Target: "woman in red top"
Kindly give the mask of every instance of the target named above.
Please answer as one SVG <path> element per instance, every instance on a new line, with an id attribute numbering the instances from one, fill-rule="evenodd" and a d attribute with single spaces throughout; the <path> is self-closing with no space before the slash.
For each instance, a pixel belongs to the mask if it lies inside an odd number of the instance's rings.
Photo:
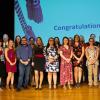
<path id="1" fill-rule="evenodd" d="M 61 63 L 60 70 L 60 84 L 63 85 L 63 86 L 66 90 L 66 85 L 67 83 L 70 90 L 71 88 L 70 84 L 74 83 L 73 82 L 72 68 L 72 64 L 71 60 L 73 52 L 72 49 L 73 48 L 69 46 L 69 39 L 66 37 L 64 37 L 63 40 L 63 44 L 60 48 Z"/>
<path id="2" fill-rule="evenodd" d="M 7 84 L 6 88 L 9 89 L 9 84 L 11 80 L 11 89 L 13 89 L 14 78 L 14 74 L 16 71 L 16 58 L 14 48 L 14 44 L 13 40 L 9 40 L 8 44 L 8 48 L 5 49 L 5 53 L 6 63 L 6 71 L 8 74 L 6 82 L 6 86 Z"/>

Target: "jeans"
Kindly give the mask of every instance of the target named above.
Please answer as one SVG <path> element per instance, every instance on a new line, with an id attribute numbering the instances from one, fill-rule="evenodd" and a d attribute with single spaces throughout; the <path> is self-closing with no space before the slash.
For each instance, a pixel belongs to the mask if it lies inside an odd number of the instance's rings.
<path id="1" fill-rule="evenodd" d="M 30 71 L 31 66 L 30 68 L 30 64 L 26 65 L 23 64 L 19 62 L 19 73 L 18 84 L 17 88 L 21 88 L 23 84 L 23 86 L 26 87 L 28 84 Z M 23 83 L 23 82 L 24 82 L 25 83 Z"/>

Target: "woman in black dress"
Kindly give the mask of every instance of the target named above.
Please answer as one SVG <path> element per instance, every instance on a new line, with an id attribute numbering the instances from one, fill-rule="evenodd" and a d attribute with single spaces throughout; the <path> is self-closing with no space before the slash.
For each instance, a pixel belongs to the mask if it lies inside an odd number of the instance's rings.
<path id="1" fill-rule="evenodd" d="M 43 49 L 44 49 L 42 40 L 39 36 L 36 41 L 36 47 L 34 49 L 34 69 L 35 75 L 36 89 L 40 88 L 39 89 L 43 88 L 42 87 L 43 78 L 43 74 L 45 63 L 45 58 L 43 54 Z"/>
<path id="2" fill-rule="evenodd" d="M 75 35 L 74 38 L 73 51 L 73 59 L 74 73 L 75 83 L 76 87 L 79 87 L 81 81 L 82 75 L 83 62 L 84 50 L 84 46 L 80 43 L 80 39 L 79 35 Z"/>
<path id="3" fill-rule="evenodd" d="M 4 74 L 5 68 L 5 67 L 4 64 L 5 66 L 4 61 L 4 50 L 2 46 L 3 42 L 1 38 L 0 40 L 0 91 L 2 91 L 1 86 L 1 81 L 5 73 Z"/>
<path id="4" fill-rule="evenodd" d="M 15 45 L 15 50 L 16 50 L 20 47 L 21 43 L 21 39 L 20 35 L 17 35 L 15 38 L 15 43 L 14 41 Z M 15 78 L 14 83 L 15 81 L 15 88 L 17 86 L 18 82 L 19 72 L 18 68 L 19 64 L 19 60 L 17 58 L 16 67 L 17 65 L 17 70 L 15 74 Z"/>

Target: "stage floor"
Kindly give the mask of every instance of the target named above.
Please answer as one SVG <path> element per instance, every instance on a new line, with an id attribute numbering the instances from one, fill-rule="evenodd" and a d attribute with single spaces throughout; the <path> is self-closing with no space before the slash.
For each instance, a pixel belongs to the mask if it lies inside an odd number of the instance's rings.
<path id="1" fill-rule="evenodd" d="M 70 90 L 68 89 L 66 89 L 66 90 L 60 87 L 60 85 L 57 89 L 53 89 L 49 90 L 47 85 L 44 86 L 42 90 L 35 90 L 35 88 L 31 87 L 29 89 L 20 91 L 21 92 L 11 91 L 11 90 L 9 91 L 5 89 L 1 92 L 0 93 L 0 100 L 100 100 L 100 86 L 98 87 L 94 87 L 90 88 L 86 85 L 88 84 L 84 84 L 79 88 L 72 87 L 74 88 Z"/>

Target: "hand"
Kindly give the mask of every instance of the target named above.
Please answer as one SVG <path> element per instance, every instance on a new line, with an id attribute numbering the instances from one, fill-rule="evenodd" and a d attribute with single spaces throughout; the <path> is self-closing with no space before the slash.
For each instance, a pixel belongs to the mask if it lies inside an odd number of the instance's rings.
<path id="1" fill-rule="evenodd" d="M 68 62 L 66 63 L 68 63 L 72 60 L 70 59 L 65 60 Z"/>
<path id="2" fill-rule="evenodd" d="M 34 62 L 32 62 L 31 65 L 34 66 Z"/>
<path id="3" fill-rule="evenodd" d="M 92 64 L 92 66 L 95 62 L 95 60 L 90 60 L 90 64 Z"/>
<path id="4" fill-rule="evenodd" d="M 53 63 L 54 61 L 54 59 L 49 58 L 49 63 Z"/>
<path id="5" fill-rule="evenodd" d="M 25 65 L 29 65 L 27 64 L 30 62 L 26 61 L 24 63 Z"/>
<path id="6" fill-rule="evenodd" d="M 11 63 L 10 61 L 10 65 L 13 66 L 14 64 L 15 63 Z"/>

